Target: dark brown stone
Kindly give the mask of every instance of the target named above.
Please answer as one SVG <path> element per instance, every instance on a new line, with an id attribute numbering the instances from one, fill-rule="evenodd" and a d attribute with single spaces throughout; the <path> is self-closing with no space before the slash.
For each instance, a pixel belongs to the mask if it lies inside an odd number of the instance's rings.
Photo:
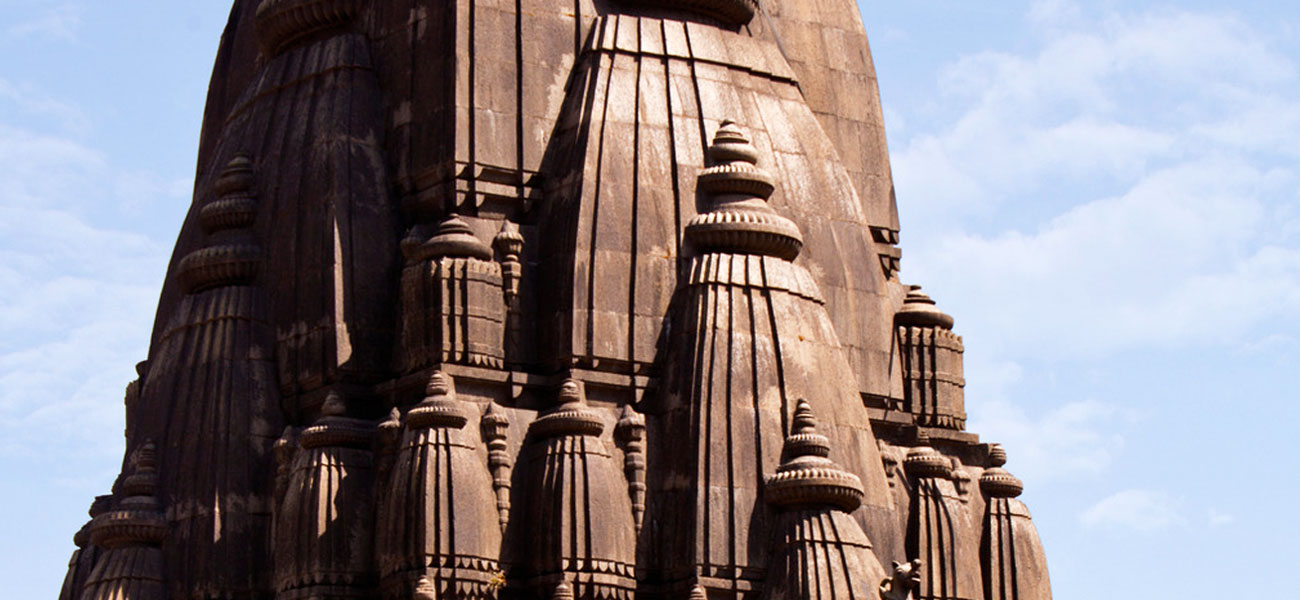
<path id="1" fill-rule="evenodd" d="M 198 160 L 198 184 L 160 299 L 152 347 L 127 395 L 128 457 L 118 484 L 80 534 L 60 599 L 384 598 L 393 600 L 744 598 L 1037 600 L 1051 598 L 1043 550 L 1001 449 L 966 431 L 961 337 L 930 298 L 899 281 L 899 230 L 874 69 L 862 24 L 852 0 L 540 0 L 500 1 L 238 0 L 216 61 Z"/>

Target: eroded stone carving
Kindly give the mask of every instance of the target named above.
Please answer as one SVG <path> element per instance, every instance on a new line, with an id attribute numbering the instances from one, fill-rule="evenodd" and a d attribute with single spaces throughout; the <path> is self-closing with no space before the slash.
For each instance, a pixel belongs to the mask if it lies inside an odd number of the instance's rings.
<path id="1" fill-rule="evenodd" d="M 205 600 L 233 598 L 536 599 L 581 600 L 853 597 L 1002 600 L 1050 597 L 1042 549 L 1001 449 L 966 431 L 961 339 L 927 295 L 900 283 L 900 233 L 873 67 L 852 0 L 791 3 L 744 0 L 579 0 L 558 11 L 551 0 L 510 3 L 257 0 L 235 3 L 214 75 L 199 156 L 196 190 L 160 300 L 152 347 L 127 393 L 127 461 L 113 493 L 78 537 L 62 600 L 109 589 L 104 562 L 128 546 L 99 546 L 94 525 L 131 502 L 152 537 L 131 541 L 141 597 Z"/>

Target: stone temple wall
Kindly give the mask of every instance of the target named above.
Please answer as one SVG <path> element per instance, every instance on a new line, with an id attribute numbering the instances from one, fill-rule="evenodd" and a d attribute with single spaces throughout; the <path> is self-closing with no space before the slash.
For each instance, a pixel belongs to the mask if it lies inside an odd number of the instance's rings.
<path id="1" fill-rule="evenodd" d="M 127 391 L 127 449 L 122 475 L 79 534 L 62 596 L 67 599 L 384 598 L 757 598 L 1033 600 L 1051 598 L 1042 547 L 1002 448 L 965 431 L 963 345 L 953 323 L 919 287 L 900 282 L 899 226 L 874 70 L 865 31 L 852 0 L 406 0 L 236 0 L 218 53 L 203 125 L 195 195 L 162 290 L 150 352 Z"/>

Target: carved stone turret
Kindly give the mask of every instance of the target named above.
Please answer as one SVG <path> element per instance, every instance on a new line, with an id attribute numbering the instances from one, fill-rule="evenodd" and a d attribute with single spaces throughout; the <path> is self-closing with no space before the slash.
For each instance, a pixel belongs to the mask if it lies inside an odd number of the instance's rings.
<path id="1" fill-rule="evenodd" d="M 523 481 L 521 502 L 514 505 L 518 515 L 509 522 L 513 556 L 510 564 L 519 571 L 513 575 L 544 594 L 562 585 L 572 586 L 571 597 L 628 600 L 635 590 L 635 529 L 633 515 L 621 474 L 601 436 L 606 428 L 599 414 L 587 406 L 583 383 L 572 379 L 562 382 L 554 406 L 531 424 L 519 464 L 529 466 L 521 474 Z"/>
<path id="2" fill-rule="evenodd" d="M 904 383 L 903 392 L 904 408 L 913 414 L 919 425 L 959 430 L 965 429 L 966 415 L 964 401 L 963 343 L 961 337 L 952 332 L 953 318 L 939 310 L 932 299 L 920 291 L 920 286 L 911 286 L 903 305 L 895 317 Z"/>
<path id="3" fill-rule="evenodd" d="M 496 525 L 498 516 L 491 480 L 476 451 L 476 437 L 467 425 L 475 407 L 457 398 L 453 378 L 438 370 L 428 380 L 425 399 L 406 413 L 400 447 L 387 482 L 383 486 L 387 494 L 377 539 L 377 552 L 384 598 L 408 600 L 421 578 L 426 578 L 441 600 L 477 600 L 496 597 L 492 580 L 499 571 L 497 559 L 501 549 L 501 533 Z"/>
<path id="4" fill-rule="evenodd" d="M 468 224 L 459 217 L 451 216 L 439 223 L 433 235 L 421 241 L 423 226 L 414 227 L 402 247 L 408 261 L 402 277 L 402 318 L 401 351 L 408 369 L 436 364 L 455 363 L 500 367 L 504 358 L 505 306 L 501 264 L 492 260 L 493 251 L 475 236 Z"/>
<path id="5" fill-rule="evenodd" d="M 916 597 L 920 600 L 982 600 L 983 590 L 975 573 L 979 571 L 975 533 L 964 504 L 959 500 L 951 480 L 953 468 L 951 459 L 928 446 L 919 446 L 910 450 L 904 462 L 905 469 L 912 483 L 912 497 L 908 520 L 906 544 L 908 556 L 922 559 L 920 582 Z"/>
<path id="6" fill-rule="evenodd" d="M 331 390 L 322 407 L 321 415 L 312 426 L 303 430 L 299 438 L 300 445 L 283 501 L 276 516 L 275 547 L 277 599 L 344 598 L 367 597 L 376 580 L 373 568 L 374 507 L 372 501 L 372 480 L 374 423 L 346 416 L 348 409 L 342 394 Z"/>
<path id="7" fill-rule="evenodd" d="M 846 600 L 857 598 L 886 579 L 886 573 L 874 555 L 871 541 L 851 515 L 861 504 L 864 494 L 861 479 L 843 470 L 829 459 L 830 445 L 828 438 L 817 432 L 817 424 L 807 400 L 800 400 L 793 416 L 791 431 L 784 444 L 785 459 L 775 473 L 766 479 L 767 502 L 782 512 L 773 530 L 780 536 L 770 563 L 763 599 L 792 599 Z"/>
<path id="8" fill-rule="evenodd" d="M 1023 490 L 1023 483 L 1001 467 L 1006 463 L 1006 455 L 1000 446 L 994 446 L 994 451 L 990 453 L 990 465 L 980 477 L 980 487 L 985 497 L 986 506 L 981 543 L 981 559 L 986 600 L 1050 600 L 1051 592 L 1046 562 L 1039 537 L 1027 507 L 1018 498 Z"/>
<path id="9" fill-rule="evenodd" d="M 147 442 L 136 451 L 131 464 L 133 473 L 122 480 L 120 492 L 122 499 L 115 508 L 97 515 L 92 522 L 90 532 L 93 544 L 102 550 L 79 595 L 80 600 L 117 600 L 125 597 L 134 600 L 164 600 L 169 597 L 165 585 L 162 543 L 166 537 L 168 525 L 157 497 L 159 483 L 156 470 L 156 448 L 152 442 Z"/>

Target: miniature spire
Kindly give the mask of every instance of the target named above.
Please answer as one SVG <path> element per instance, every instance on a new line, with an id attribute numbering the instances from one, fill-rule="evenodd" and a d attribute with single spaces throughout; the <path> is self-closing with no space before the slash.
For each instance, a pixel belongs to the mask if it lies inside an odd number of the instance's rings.
<path id="1" fill-rule="evenodd" d="M 413 252 L 408 258 L 413 261 L 418 261 L 441 257 L 473 258 L 486 261 L 492 260 L 493 256 L 491 249 L 475 236 L 468 223 L 456 215 L 450 215 L 439 223 L 433 235 L 417 247 L 409 251 Z M 417 235 L 420 227 L 412 228 L 412 235 Z"/>
<path id="2" fill-rule="evenodd" d="M 779 507 L 791 509 L 829 505 L 850 514 L 860 506 L 864 493 L 860 479 L 856 475 L 846 472 L 828 458 L 830 450 L 828 438 L 817 432 L 817 423 L 807 400 L 800 399 L 793 418 L 792 432 L 786 439 L 784 448 L 785 460 L 774 475 L 768 478 L 766 486 L 768 502 Z"/>
<path id="3" fill-rule="evenodd" d="M 247 156 L 240 154 L 232 158 L 218 177 L 213 189 L 218 197 L 200 209 L 200 225 L 210 237 L 208 245 L 186 255 L 178 264 L 178 276 L 181 287 L 186 293 L 193 294 L 212 288 L 249 284 L 258 277 L 264 257 L 263 249 L 252 238 L 250 229 L 255 221 L 258 205 L 253 193 L 255 178 L 252 162 Z"/>
<path id="4" fill-rule="evenodd" d="M 495 403 L 489 403 L 481 422 L 483 437 L 488 447 L 488 462 L 489 470 L 493 477 L 493 486 L 496 497 L 500 526 L 503 534 L 508 524 L 510 509 L 510 491 L 511 487 L 510 472 L 513 461 L 508 451 L 507 436 L 509 421 Z"/>
<path id="5" fill-rule="evenodd" d="M 625 442 L 624 472 L 628 482 L 628 487 L 636 526 L 639 533 L 642 526 L 645 512 L 645 498 L 647 486 L 645 480 L 646 461 L 645 456 L 645 417 L 634 410 L 631 405 L 625 405 L 616 427 L 616 435 Z"/>
<path id="6" fill-rule="evenodd" d="M 952 330 L 954 323 L 954 318 L 938 309 L 934 300 L 929 296 L 921 291 L 921 285 L 911 285 L 902 307 L 896 314 L 895 320 L 897 324 L 904 326 L 923 327 L 937 327 L 947 330 Z"/>
<path id="7" fill-rule="evenodd" d="M 758 153 L 735 121 L 727 120 L 722 123 L 707 154 L 715 165 L 705 170 L 698 177 L 697 189 L 709 198 L 707 207 L 689 222 L 685 229 L 686 240 L 700 253 L 715 252 L 773 256 L 788 260 L 796 259 L 802 247 L 802 237 L 797 226 L 789 219 L 776 213 L 767 203 L 776 186 L 767 172 L 757 167 Z"/>
<path id="8" fill-rule="evenodd" d="M 152 441 L 147 441 L 133 454 L 131 462 L 132 474 L 122 480 L 121 491 L 125 497 L 114 510 L 104 512 L 95 517 L 91 526 L 91 536 L 94 544 L 104 549 L 84 585 L 79 600 L 108 600 L 122 598 L 145 600 L 162 600 L 167 597 L 163 582 L 161 545 L 167 535 L 168 527 L 157 498 L 158 478 L 156 467 L 156 449 Z"/>
<path id="9" fill-rule="evenodd" d="M 1049 600 L 1051 596 L 1045 557 L 1039 537 L 1027 507 L 1018 498 L 1023 490 L 1023 483 L 1001 467 L 1006 461 L 1006 454 L 1000 445 L 994 444 L 990 446 L 989 466 L 980 477 L 980 487 L 986 499 L 986 506 L 981 543 L 981 562 L 985 600 Z"/>

